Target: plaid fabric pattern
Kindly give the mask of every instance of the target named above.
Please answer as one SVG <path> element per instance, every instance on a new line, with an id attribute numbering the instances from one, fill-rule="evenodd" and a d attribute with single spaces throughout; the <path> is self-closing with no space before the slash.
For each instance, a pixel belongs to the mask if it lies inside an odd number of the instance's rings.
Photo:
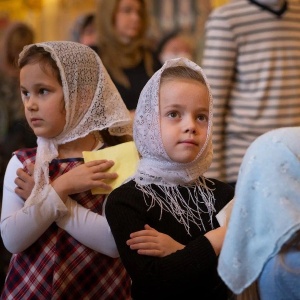
<path id="1" fill-rule="evenodd" d="M 6 280 L 1 299 L 23 299 L 39 299 L 37 300 L 48 299 L 96 300 L 113 299 L 120 300 L 131 299 L 130 294 L 130 280 L 120 259 L 114 259 L 85 247 L 65 231 L 53 223 L 49 228 L 36 242 L 23 252 L 12 256 Z M 93 196 L 90 192 L 81 193 L 72 196 L 72 198 L 85 207 L 97 213 L 101 213 L 104 199 L 104 196 L 98 195 Z M 65 159 L 61 160 L 55 160 L 50 164 L 49 171 L 52 180 L 80 164 L 83 163 L 83 159 Z M 36 149 L 25 149 L 16 153 L 16 154 L 25 167 L 30 162 L 34 162 Z"/>

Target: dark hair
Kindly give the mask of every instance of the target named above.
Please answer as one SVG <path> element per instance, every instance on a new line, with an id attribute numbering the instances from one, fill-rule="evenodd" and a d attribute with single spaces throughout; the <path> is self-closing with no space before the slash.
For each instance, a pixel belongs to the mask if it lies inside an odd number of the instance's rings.
<path id="1" fill-rule="evenodd" d="M 156 54 L 159 55 L 162 51 L 165 45 L 171 40 L 179 35 L 181 31 L 178 29 L 175 30 L 168 33 L 164 36 L 163 37 L 159 42 L 156 48 Z"/>
<path id="2" fill-rule="evenodd" d="M 194 70 L 186 66 L 174 66 L 176 67 L 172 67 L 164 69 L 161 75 L 161 83 L 169 80 L 181 78 L 182 79 L 190 79 L 195 80 L 207 86 L 206 82 L 204 78 L 201 74 Z"/>
<path id="3" fill-rule="evenodd" d="M 95 15 L 91 13 L 89 14 L 88 14 L 83 18 L 80 29 L 79 30 L 79 35 L 81 35 L 88 26 L 91 25 L 95 24 Z"/>
<path id="4" fill-rule="evenodd" d="M 26 52 L 19 60 L 19 61 L 18 65 L 20 69 L 24 67 L 26 65 L 35 63 L 39 63 L 42 70 L 46 70 L 46 67 L 49 66 L 59 82 L 62 86 L 62 82 L 59 70 L 57 65 L 53 58 L 52 58 L 50 53 L 45 50 L 44 48 L 33 45 Z"/>
<path id="5" fill-rule="evenodd" d="M 192 52 L 194 52 L 194 47 L 195 49 L 194 42 L 192 39 L 192 35 L 188 31 L 181 29 L 176 29 L 174 30 L 169 32 L 161 38 L 156 47 L 156 55 L 159 56 L 163 51 L 165 47 L 169 42 L 170 41 L 178 37 L 179 38 L 184 38 L 187 44 L 189 44 L 190 47 Z"/>

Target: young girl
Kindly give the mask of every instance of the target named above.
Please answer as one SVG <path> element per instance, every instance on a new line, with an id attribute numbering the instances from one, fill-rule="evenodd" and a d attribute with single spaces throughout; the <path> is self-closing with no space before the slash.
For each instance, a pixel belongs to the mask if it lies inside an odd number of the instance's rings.
<path id="1" fill-rule="evenodd" d="M 285 300 L 300 299 L 300 190 L 300 127 L 289 127 L 273 130 L 262 135 L 254 141 L 248 149 L 243 160 L 237 182 L 235 200 L 229 222 L 228 229 L 220 257 L 218 269 L 220 275 L 235 294 L 239 294 L 238 299 Z"/>
<path id="2" fill-rule="evenodd" d="M 144 88 L 140 96 L 134 121 L 134 139 L 141 157 L 137 171 L 132 179 L 110 193 L 106 206 L 106 216 L 110 225 L 122 260 L 132 280 L 132 299 L 194 299 L 197 294 L 199 299 L 227 299 L 227 290 L 217 273 L 217 262 L 226 229 L 219 226 L 215 216 L 233 197 L 234 192 L 232 187 L 217 180 L 204 178 L 203 173 L 209 168 L 212 158 L 212 144 L 211 140 L 212 120 L 212 100 L 210 90 L 204 74 L 199 66 L 185 58 L 168 60 L 162 68 L 153 75 Z M 171 237 L 175 240 L 168 240 L 166 235 Z"/>
<path id="3" fill-rule="evenodd" d="M 131 133 L 130 115 L 97 54 L 87 46 L 72 42 L 47 42 L 26 46 L 19 57 L 21 92 L 27 121 L 37 137 L 38 148 L 17 150 L 10 161 L 5 175 L 1 223 L 1 234 L 6 248 L 13 253 L 1 299 L 130 299 L 129 292 L 130 281 L 121 262 L 106 220 L 102 215 L 104 195 L 91 195 L 90 189 L 97 186 L 109 189 L 110 187 L 102 182 L 103 179 L 116 178 L 116 174 L 107 172 L 114 162 L 102 160 L 83 164 L 82 151 L 96 150 L 114 144 L 114 139 L 119 143 L 126 140 Z M 22 198 L 22 188 L 14 192 L 16 185 L 14 181 L 17 169 L 22 168 L 29 173 L 34 162 L 34 188 L 25 202 Z"/>

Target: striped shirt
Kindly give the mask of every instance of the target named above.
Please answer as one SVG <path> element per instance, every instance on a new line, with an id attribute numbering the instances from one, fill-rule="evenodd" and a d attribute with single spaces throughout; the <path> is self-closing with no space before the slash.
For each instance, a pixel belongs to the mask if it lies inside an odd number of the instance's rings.
<path id="1" fill-rule="evenodd" d="M 300 126 L 300 1 L 296 0 L 285 3 L 281 10 L 275 12 L 256 4 L 249 0 L 235 0 L 214 10 L 209 17 L 206 24 L 206 37 L 202 65 L 212 89 L 214 100 L 214 127 L 213 134 L 214 158 L 211 167 L 205 175 L 227 182 L 236 182 L 240 165 L 247 148 L 256 137 L 268 131 L 279 127 Z"/>

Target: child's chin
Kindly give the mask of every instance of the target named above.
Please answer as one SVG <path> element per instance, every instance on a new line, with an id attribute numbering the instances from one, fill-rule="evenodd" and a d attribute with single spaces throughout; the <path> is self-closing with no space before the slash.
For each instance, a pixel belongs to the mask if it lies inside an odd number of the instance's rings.
<path id="1" fill-rule="evenodd" d="M 197 156 L 193 156 L 191 157 L 186 157 L 178 158 L 175 160 L 174 161 L 178 163 L 182 163 L 184 164 L 191 163 L 196 157 Z"/>

